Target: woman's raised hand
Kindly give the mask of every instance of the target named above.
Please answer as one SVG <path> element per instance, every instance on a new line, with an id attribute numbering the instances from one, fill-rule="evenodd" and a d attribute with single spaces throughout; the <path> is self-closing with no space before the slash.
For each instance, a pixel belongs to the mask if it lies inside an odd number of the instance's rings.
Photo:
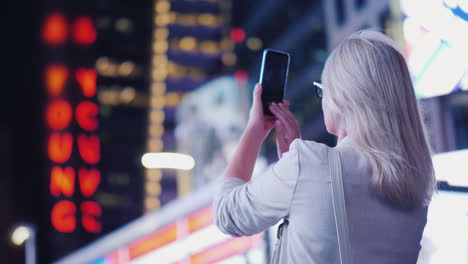
<path id="1" fill-rule="evenodd" d="M 275 123 L 276 137 L 277 148 L 278 154 L 278 158 L 281 158 L 284 153 L 289 151 L 289 147 L 292 141 L 297 138 L 301 137 L 297 119 L 294 116 L 289 109 L 289 101 L 285 100 L 280 104 L 273 103 L 269 108 L 276 118 L 277 119 Z"/>
<path id="2" fill-rule="evenodd" d="M 275 126 L 275 118 L 272 116 L 268 116 L 264 115 L 263 110 L 262 99 L 261 101 L 262 87 L 260 83 L 255 86 L 253 97 L 253 103 L 249 114 L 249 118 L 247 126 L 250 129 L 254 131 L 254 133 L 258 135 L 263 141 L 269 133 Z"/>

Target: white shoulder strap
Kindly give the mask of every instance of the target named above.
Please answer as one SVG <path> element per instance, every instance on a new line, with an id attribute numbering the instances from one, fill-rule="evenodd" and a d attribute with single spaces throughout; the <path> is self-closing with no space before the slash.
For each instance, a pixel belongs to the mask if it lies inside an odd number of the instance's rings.
<path id="1" fill-rule="evenodd" d="M 348 228 L 348 224 L 345 203 L 343 184 L 341 166 L 340 156 L 338 151 L 332 148 L 328 148 L 328 154 L 330 174 L 332 190 L 333 206 L 335 216 L 335 220 L 338 242 L 339 251 L 340 255 L 340 264 L 352 264 L 352 255 L 350 244 Z"/>

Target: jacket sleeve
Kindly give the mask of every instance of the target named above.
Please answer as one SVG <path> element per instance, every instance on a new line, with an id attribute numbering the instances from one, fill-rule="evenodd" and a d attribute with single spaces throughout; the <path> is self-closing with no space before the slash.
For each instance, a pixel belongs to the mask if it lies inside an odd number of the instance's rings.
<path id="1" fill-rule="evenodd" d="M 287 217 L 300 171 L 299 160 L 299 149 L 300 139 L 296 139 L 291 143 L 289 152 L 285 153 L 281 159 L 262 173 L 256 175 L 248 183 L 236 177 L 223 177 L 218 185 L 218 190 L 214 197 L 213 206 L 214 215 L 216 224 L 221 231 L 232 236 L 246 236 L 262 232 L 282 219 Z"/>

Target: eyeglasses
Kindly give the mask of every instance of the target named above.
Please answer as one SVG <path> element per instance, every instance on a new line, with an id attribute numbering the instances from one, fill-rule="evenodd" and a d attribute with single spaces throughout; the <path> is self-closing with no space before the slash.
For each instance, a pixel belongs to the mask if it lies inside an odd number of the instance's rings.
<path id="1" fill-rule="evenodd" d="M 315 87 L 315 93 L 318 98 L 322 98 L 323 96 L 323 85 L 318 81 L 314 81 L 313 84 Z"/>

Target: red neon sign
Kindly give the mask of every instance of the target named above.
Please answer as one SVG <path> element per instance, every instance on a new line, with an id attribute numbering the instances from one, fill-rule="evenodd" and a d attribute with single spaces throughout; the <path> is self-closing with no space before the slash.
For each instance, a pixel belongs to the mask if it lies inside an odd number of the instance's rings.
<path id="1" fill-rule="evenodd" d="M 89 167 L 98 163 L 100 159 L 100 139 L 95 133 L 98 127 L 99 106 L 91 100 L 96 96 L 96 72 L 92 69 L 78 67 L 74 73 L 70 73 L 69 68 L 61 64 L 49 64 L 44 69 L 44 84 L 50 99 L 45 110 L 45 120 L 49 130 L 47 152 L 51 165 L 49 189 L 51 196 L 61 199 L 65 197 L 73 198 L 75 194 L 76 184 L 83 198 L 91 198 L 96 192 L 101 180 L 100 172 L 97 168 Z M 72 233 L 80 222 L 86 232 L 95 233 L 101 232 L 102 228 L 100 220 L 102 209 L 98 203 L 88 200 L 81 203 L 79 207 L 74 202 L 67 200 L 58 200 L 52 208 L 50 217 L 52 225 L 58 232 Z M 70 36 L 74 43 L 80 45 L 89 45 L 95 42 L 97 33 L 92 20 L 87 16 L 77 17 L 69 31 L 67 20 L 62 13 L 53 13 L 46 17 L 41 32 L 44 43 L 50 46 L 64 45 Z M 92 99 L 84 101 L 68 100 L 71 94 L 67 92 L 67 84 L 75 80 L 84 97 Z M 85 134 L 70 129 L 74 117 L 78 125 L 77 129 Z M 71 157 L 76 153 L 79 157 Z M 72 81 L 70 74 L 75 77 Z M 78 152 L 74 152 L 75 145 Z M 76 215 L 78 210 L 81 216 Z"/>
<path id="2" fill-rule="evenodd" d="M 91 201 L 86 201 L 81 204 L 82 220 L 83 226 L 86 231 L 93 233 L 99 233 L 102 229 L 101 224 L 100 222 L 96 220 L 96 218 L 101 216 L 102 212 L 102 210 L 100 206 L 95 202 Z"/>
<path id="3" fill-rule="evenodd" d="M 72 153 L 73 143 L 73 136 L 69 133 L 64 133 L 62 134 L 55 132 L 49 136 L 48 147 L 48 154 L 50 159 L 54 162 L 59 163 L 63 163 L 69 160 Z"/>
<path id="4" fill-rule="evenodd" d="M 96 77 L 97 79 L 96 71 L 92 69 L 88 69 L 80 68 L 76 71 L 75 77 L 80 86 L 82 91 L 85 96 L 89 98 L 94 96 L 96 93 Z"/>
<path id="5" fill-rule="evenodd" d="M 82 45 L 89 45 L 94 43 L 96 39 L 97 35 L 93 22 L 90 17 L 85 16 L 77 18 L 73 26 L 73 38 L 76 43 Z"/>
<path id="6" fill-rule="evenodd" d="M 45 73 L 45 82 L 47 93 L 51 96 L 57 96 L 61 94 L 63 90 L 69 74 L 68 70 L 64 65 L 60 65 L 54 64 L 55 65 L 50 65 L 46 68 Z"/>
<path id="7" fill-rule="evenodd" d="M 81 158 L 87 163 L 93 165 L 99 162 L 100 160 L 100 141 L 98 136 L 96 135 L 92 135 L 88 136 L 81 133 L 78 137 L 78 148 Z"/>
<path id="8" fill-rule="evenodd" d="M 75 171 L 72 167 L 68 166 L 63 169 L 58 166 L 54 166 L 51 171 L 50 184 L 50 192 L 53 196 L 58 197 L 62 194 L 67 197 L 72 197 L 74 193 L 75 185 Z"/>
<path id="9" fill-rule="evenodd" d="M 81 128 L 87 131 L 93 131 L 97 129 L 98 127 L 98 123 L 97 116 L 99 112 L 99 108 L 98 108 L 97 104 L 89 101 L 84 101 L 80 103 L 79 103 L 76 109 L 76 119 L 78 123 Z"/>
<path id="10" fill-rule="evenodd" d="M 46 111 L 46 120 L 49 127 L 57 130 L 61 130 L 67 127 L 70 123 L 72 119 L 72 107 L 67 101 L 60 99 L 52 101 L 48 104 Z"/>
<path id="11" fill-rule="evenodd" d="M 100 182 L 101 178 L 100 171 L 95 168 L 90 169 L 80 168 L 78 174 L 80 186 L 80 188 L 82 195 L 86 197 L 90 197 L 95 193 Z"/>
<path id="12" fill-rule="evenodd" d="M 76 211 L 76 207 L 74 203 L 66 200 L 63 200 L 56 203 L 52 210 L 51 215 L 51 222 L 55 229 L 61 232 L 69 233 L 74 231 L 76 227 L 76 216 L 75 218 Z"/>
<path id="13" fill-rule="evenodd" d="M 65 18 L 63 14 L 59 13 L 53 13 L 47 17 L 43 26 L 42 31 L 42 38 L 45 43 L 51 45 L 59 45 L 64 44 L 67 38 L 68 34 L 67 23 Z"/>

